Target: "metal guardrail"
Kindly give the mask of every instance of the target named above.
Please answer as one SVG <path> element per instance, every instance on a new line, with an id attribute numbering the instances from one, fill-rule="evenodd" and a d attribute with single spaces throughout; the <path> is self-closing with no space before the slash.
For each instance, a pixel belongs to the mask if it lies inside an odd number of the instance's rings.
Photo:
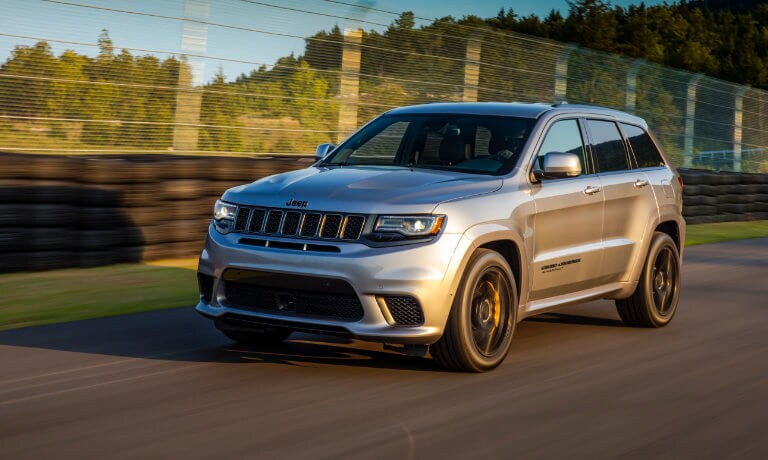
<path id="1" fill-rule="evenodd" d="M 174 0 L 118 8 L 104 2 L 33 0 L 35 4 L 23 21 L 6 20 L 0 27 L 0 41 L 17 46 L 0 67 L 0 150 L 39 153 L 130 153 L 237 154 L 266 152 L 307 155 L 321 142 L 339 142 L 365 121 L 389 108 L 407 104 L 443 101 L 501 101 L 589 103 L 625 110 L 646 118 L 675 165 L 758 172 L 768 172 L 768 92 L 662 66 L 543 39 L 448 21 L 417 17 L 349 1 L 329 0 Z M 147 30 L 179 30 L 178 46 L 154 42 L 133 32 L 137 23 Z M 297 49 L 298 53 L 269 63 L 261 50 L 275 48 Z M 241 76 L 210 75 L 210 69 L 221 65 L 249 69 Z M 318 24 L 318 33 L 307 36 L 297 32 L 296 24 Z M 0 17 L 14 18 L 14 5 L 0 3 Z"/>

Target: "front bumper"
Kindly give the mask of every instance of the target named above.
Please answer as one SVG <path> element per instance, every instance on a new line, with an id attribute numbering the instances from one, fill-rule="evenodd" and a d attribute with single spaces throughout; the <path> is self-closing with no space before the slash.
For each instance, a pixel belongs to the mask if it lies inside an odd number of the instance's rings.
<path id="1" fill-rule="evenodd" d="M 222 235 L 211 226 L 199 263 L 199 271 L 214 278 L 211 302 L 200 301 L 196 308 L 198 312 L 212 319 L 233 320 L 244 325 L 250 320 L 255 324 L 277 324 L 304 330 L 345 332 L 352 336 L 365 340 L 395 343 L 430 344 L 438 340 L 442 334 L 452 303 L 455 272 L 451 269 L 462 256 L 457 249 L 462 238 L 461 234 L 442 234 L 430 242 L 410 245 L 374 248 L 355 242 L 333 242 L 340 249 L 340 253 L 329 253 L 247 246 L 237 242 L 245 235 L 233 233 Z M 243 310 L 228 302 L 224 294 L 222 275 L 227 268 L 253 270 L 341 279 L 349 283 L 360 299 L 364 312 L 362 320 L 353 322 L 313 317 L 287 317 L 278 313 Z M 407 295 L 417 299 L 423 310 L 424 322 L 422 326 L 398 326 L 389 323 L 376 299 L 377 295 Z M 307 242 L 299 239 L 263 237 L 269 240 Z"/>

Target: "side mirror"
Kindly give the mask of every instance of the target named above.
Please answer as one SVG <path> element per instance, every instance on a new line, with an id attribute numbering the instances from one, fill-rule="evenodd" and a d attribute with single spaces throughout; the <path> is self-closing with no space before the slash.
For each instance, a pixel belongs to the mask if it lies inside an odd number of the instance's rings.
<path id="1" fill-rule="evenodd" d="M 560 152 L 549 152 L 544 155 L 542 161 L 543 169 L 534 169 L 533 173 L 536 180 L 549 179 L 555 179 L 579 176 L 582 172 L 580 159 L 576 154 Z"/>
<path id="2" fill-rule="evenodd" d="M 317 146 L 316 151 L 314 157 L 315 161 L 319 161 L 326 157 L 335 147 L 332 143 L 324 143 Z"/>

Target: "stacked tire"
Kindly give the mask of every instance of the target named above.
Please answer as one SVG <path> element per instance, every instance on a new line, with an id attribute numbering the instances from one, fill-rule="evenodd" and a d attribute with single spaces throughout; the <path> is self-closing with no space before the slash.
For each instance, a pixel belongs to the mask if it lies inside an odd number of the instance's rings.
<path id="1" fill-rule="evenodd" d="M 216 157 L 138 156 L 72 157 L 1 154 L 4 167 L 0 175 L 0 272 L 93 266 L 162 259 L 189 257 L 199 254 L 205 238 L 214 202 L 228 188 L 269 175 L 307 166 L 312 159 L 295 157 L 262 159 Z"/>
<path id="2" fill-rule="evenodd" d="M 692 224 L 733 221 L 768 220 L 768 174 L 753 174 L 729 172 L 717 172 L 698 170 L 680 170 L 685 185 L 683 200 L 683 212 L 687 223 Z"/>

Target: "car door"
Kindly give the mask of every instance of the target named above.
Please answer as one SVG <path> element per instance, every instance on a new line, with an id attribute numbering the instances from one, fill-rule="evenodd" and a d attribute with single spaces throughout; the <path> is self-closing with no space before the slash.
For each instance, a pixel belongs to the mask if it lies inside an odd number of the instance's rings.
<path id="1" fill-rule="evenodd" d="M 641 257 L 642 242 L 648 226 L 655 222 L 658 211 L 654 194 L 648 175 L 636 166 L 624 140 L 618 125 L 615 121 L 603 119 L 587 119 L 586 124 L 596 171 L 601 183 L 605 202 L 604 209 L 603 242 L 605 250 L 602 266 L 602 270 L 607 282 L 629 281 L 632 264 Z"/>
<path id="2" fill-rule="evenodd" d="M 655 142 L 646 130 L 639 126 L 620 122 L 620 127 L 632 154 L 635 167 L 641 170 L 644 175 L 648 177 L 661 214 L 661 207 L 666 206 L 676 206 L 676 193 L 672 183 L 676 179 L 675 175 L 667 166 Z"/>
<path id="3" fill-rule="evenodd" d="M 581 158 L 582 172 L 581 176 L 557 179 L 543 179 L 531 186 L 535 207 L 533 239 L 533 260 L 531 266 L 531 300 L 545 299 L 593 287 L 599 283 L 602 248 L 603 198 L 598 177 L 593 173 L 591 163 L 585 147 L 582 123 L 578 118 L 557 119 L 549 125 L 536 152 L 536 163 L 545 154 L 551 152 L 575 153 Z"/>

